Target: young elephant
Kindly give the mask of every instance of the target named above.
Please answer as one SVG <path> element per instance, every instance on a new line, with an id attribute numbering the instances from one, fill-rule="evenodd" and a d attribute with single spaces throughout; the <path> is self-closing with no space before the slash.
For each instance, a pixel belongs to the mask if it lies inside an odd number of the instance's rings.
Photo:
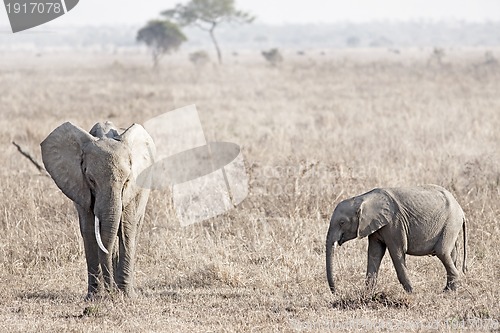
<path id="1" fill-rule="evenodd" d="M 147 171 L 154 161 L 155 146 L 150 136 L 141 125 L 134 124 L 120 134 L 110 122 L 96 124 L 89 133 L 67 121 L 58 127 L 41 143 L 42 159 L 47 170 L 63 193 L 73 201 L 78 212 L 81 232 L 83 237 L 88 273 L 88 291 L 87 298 L 91 299 L 99 289 L 102 277 L 106 289 L 112 289 L 116 286 L 128 296 L 134 296 L 133 279 L 135 256 L 138 235 L 148 199 L 150 175 Z"/>
<path id="2" fill-rule="evenodd" d="M 418 186 L 420 187 L 375 189 L 366 193 L 340 202 L 335 209 L 331 218 L 326 241 L 326 267 L 328 283 L 333 294 L 335 290 L 331 262 L 333 251 L 333 245 L 336 241 L 339 246 L 351 239 L 369 237 L 366 283 L 370 289 L 376 285 L 377 271 L 387 248 L 397 273 L 397 277 L 407 292 L 412 292 L 412 287 L 408 278 L 405 258 L 406 254 L 419 256 L 426 255 L 436 255 L 446 268 L 447 276 L 446 290 L 455 290 L 457 280 L 460 274 L 457 267 L 458 238 L 461 227 L 463 231 L 463 272 L 466 272 L 466 250 L 467 242 L 465 216 L 460 206 L 452 194 L 440 186 L 432 185 Z"/>

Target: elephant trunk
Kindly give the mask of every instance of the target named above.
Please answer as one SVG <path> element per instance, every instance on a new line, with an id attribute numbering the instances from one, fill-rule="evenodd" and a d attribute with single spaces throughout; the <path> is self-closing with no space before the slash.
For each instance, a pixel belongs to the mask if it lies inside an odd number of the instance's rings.
<path id="1" fill-rule="evenodd" d="M 335 289 L 334 280 L 332 274 L 332 266 L 333 246 L 335 242 L 334 239 L 333 235 L 332 228 L 329 228 L 327 236 L 326 245 L 326 268 L 327 278 L 330 290 L 333 293 L 335 293 Z"/>
<path id="2" fill-rule="evenodd" d="M 113 254 L 116 250 L 114 248 L 120 225 L 122 210 L 121 198 L 117 200 L 113 200 L 111 205 L 102 210 L 97 210 L 95 216 L 95 235 L 97 243 L 101 250 L 99 253 L 99 259 L 105 283 L 108 288 L 114 286 L 113 281 Z"/>

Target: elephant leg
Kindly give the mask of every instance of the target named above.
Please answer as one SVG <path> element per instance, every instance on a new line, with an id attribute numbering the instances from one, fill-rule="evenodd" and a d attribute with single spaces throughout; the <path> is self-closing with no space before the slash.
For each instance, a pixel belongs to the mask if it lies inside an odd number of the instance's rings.
<path id="1" fill-rule="evenodd" d="M 458 242 L 456 242 L 454 247 L 451 253 L 451 258 L 455 267 L 457 268 L 457 264 L 458 250 Z"/>
<path id="2" fill-rule="evenodd" d="M 135 209 L 133 207 L 129 207 L 124 210 L 122 217 L 123 217 L 119 232 L 119 257 L 117 265 L 117 269 L 115 277 L 118 288 L 124 292 L 128 297 L 137 297 L 134 288 L 134 276 L 135 260 L 138 230 L 140 226 L 143 216 L 137 216 Z"/>
<path id="3" fill-rule="evenodd" d="M 444 290 L 447 291 L 452 290 L 456 290 L 456 282 L 459 277 L 459 272 L 452 258 L 452 254 L 448 254 L 438 253 L 436 255 L 441 261 L 445 267 L 447 274 L 447 282 Z M 455 251 L 456 253 L 455 249 L 452 251 Z"/>
<path id="4" fill-rule="evenodd" d="M 134 288 L 134 274 L 136 249 L 139 231 L 141 227 L 149 194 L 149 191 L 144 190 L 135 197 L 128 205 L 123 208 L 122 217 L 118 233 L 119 242 L 119 253 L 116 272 L 115 273 L 115 280 L 118 287 L 121 290 L 129 297 L 137 297 Z"/>
<path id="5" fill-rule="evenodd" d="M 130 229 L 135 229 L 132 225 L 127 227 L 123 227 L 124 231 L 119 233 L 119 253 L 120 253 L 117 267 L 116 278 L 116 282 L 119 289 L 125 292 L 129 296 L 134 296 L 135 293 L 133 289 L 133 278 L 135 255 L 136 250 L 135 239 L 135 233 Z"/>
<path id="6" fill-rule="evenodd" d="M 94 229 L 94 217 L 92 212 L 77 205 L 75 205 L 77 209 L 79 217 L 80 231 L 83 239 L 88 275 L 88 289 L 86 297 L 87 300 L 92 300 L 99 290 L 100 282 L 102 273 L 99 264 L 98 253 L 99 249 L 95 238 Z"/>
<path id="7" fill-rule="evenodd" d="M 113 264 L 113 252 L 114 250 L 112 245 L 114 240 L 107 242 L 109 241 L 103 242 L 106 248 L 111 250 L 111 254 L 106 254 L 101 251 L 97 252 L 100 258 L 99 261 L 100 261 L 103 278 L 104 286 L 105 290 L 110 292 L 114 291 L 116 287 L 114 279 Z"/>
<path id="8" fill-rule="evenodd" d="M 102 273 L 99 265 L 98 254 L 98 247 L 95 241 L 95 237 L 93 232 L 81 232 L 84 240 L 84 247 L 86 259 L 88 276 L 88 289 L 86 299 L 93 299 L 94 295 L 98 293 L 100 286 L 100 280 Z"/>
<path id="9" fill-rule="evenodd" d="M 401 283 L 406 291 L 412 293 L 412 287 L 410 281 L 408 277 L 406 263 L 406 257 L 404 251 L 400 248 L 395 249 L 393 248 L 389 248 L 389 252 L 394 266 L 396 271 L 399 282 Z"/>
<path id="10" fill-rule="evenodd" d="M 378 272 L 381 262 L 386 250 L 386 245 L 382 242 L 376 239 L 371 235 L 369 236 L 368 255 L 367 265 L 366 284 L 367 288 L 371 290 L 376 286 Z"/>

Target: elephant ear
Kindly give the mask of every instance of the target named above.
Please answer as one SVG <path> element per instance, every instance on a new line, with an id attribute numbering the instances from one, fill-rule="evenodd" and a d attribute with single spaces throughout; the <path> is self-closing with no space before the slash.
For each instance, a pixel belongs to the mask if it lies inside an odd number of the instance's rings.
<path id="1" fill-rule="evenodd" d="M 383 227 L 392 221 L 394 213 L 391 209 L 392 204 L 389 196 L 386 192 L 377 192 L 366 194 L 366 199 L 361 204 L 358 212 L 359 218 L 358 231 L 358 239 L 366 237 Z"/>
<path id="2" fill-rule="evenodd" d="M 91 135 L 82 129 L 68 122 L 66 122 L 58 127 L 52 132 L 48 136 L 41 144 L 42 159 L 46 169 L 62 192 L 73 201 L 83 207 L 90 207 L 91 203 L 91 193 L 81 167 L 82 161 L 82 146 L 89 142 L 95 140 Z"/>
<path id="3" fill-rule="evenodd" d="M 103 138 L 105 137 L 113 139 L 114 138 L 118 138 L 119 134 L 117 129 L 112 122 L 108 121 L 107 121 L 103 123 L 102 122 L 96 123 L 92 128 L 89 133 L 95 137 L 99 138 Z"/>
<path id="4" fill-rule="evenodd" d="M 131 154 L 131 169 L 132 177 L 140 187 L 147 188 L 151 188 L 151 167 L 154 162 L 156 150 L 153 140 L 146 130 L 140 124 L 134 124 L 120 135 L 119 139 L 129 147 Z"/>

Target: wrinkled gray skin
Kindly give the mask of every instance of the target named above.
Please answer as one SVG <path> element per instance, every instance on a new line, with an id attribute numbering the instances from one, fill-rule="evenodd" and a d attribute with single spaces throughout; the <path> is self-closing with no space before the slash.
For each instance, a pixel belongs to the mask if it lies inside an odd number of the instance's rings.
<path id="1" fill-rule="evenodd" d="M 361 195 L 340 202 L 335 209 L 331 219 L 326 242 L 326 266 L 328 283 L 331 291 L 335 293 L 335 288 L 332 273 L 332 264 L 333 246 L 336 241 L 339 246 L 352 239 L 368 237 L 368 255 L 366 281 L 367 287 L 371 289 L 375 287 L 377 275 L 381 261 L 387 248 L 390 255 L 400 282 L 407 292 L 412 292 L 412 287 L 408 278 L 405 255 L 434 255 L 438 257 L 445 267 L 447 274 L 447 281 L 445 290 L 455 290 L 457 280 L 460 274 L 457 268 L 458 236 L 463 228 L 464 256 L 462 271 L 466 272 L 466 227 L 464 214 L 460 206 L 451 193 L 439 186 L 433 185 L 426 185 L 417 187 L 376 189 Z"/>
<path id="2" fill-rule="evenodd" d="M 148 186 L 149 174 L 146 178 L 144 172 L 154 161 L 155 147 L 151 138 L 142 126 L 134 124 L 121 134 L 110 122 L 96 124 L 89 133 L 70 123 L 66 122 L 54 130 L 41 144 L 42 156 L 45 167 L 63 193 L 74 201 L 79 217 L 80 228 L 84 243 L 88 274 L 88 288 L 87 299 L 92 299 L 103 286 L 107 290 L 120 289 L 129 297 L 135 297 L 133 274 L 137 240 L 149 194 Z M 136 177 L 141 173 L 141 187 L 136 182 Z"/>

